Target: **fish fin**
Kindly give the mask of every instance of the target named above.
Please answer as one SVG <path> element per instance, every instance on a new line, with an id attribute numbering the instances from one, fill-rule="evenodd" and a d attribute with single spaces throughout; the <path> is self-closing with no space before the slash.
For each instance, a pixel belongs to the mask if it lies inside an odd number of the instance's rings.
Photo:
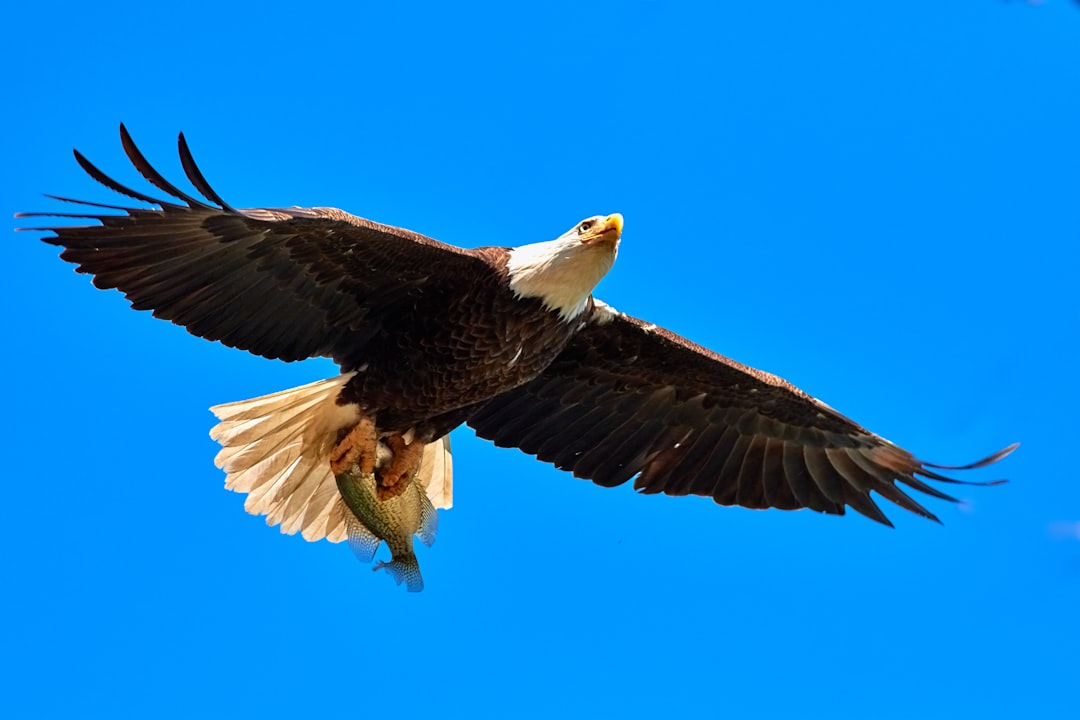
<path id="1" fill-rule="evenodd" d="M 371 563 L 382 541 L 352 515 L 351 511 L 346 513 L 345 520 L 349 547 L 360 561 L 366 563 Z"/>
<path id="2" fill-rule="evenodd" d="M 373 570 L 385 569 L 398 585 L 405 583 L 408 592 L 419 592 L 423 590 L 424 585 L 417 559 L 414 554 L 396 556 L 388 563 L 380 561 L 374 565 Z"/>
<path id="3" fill-rule="evenodd" d="M 435 541 L 439 519 L 438 514 L 432 503 L 426 496 L 421 494 L 419 498 L 421 513 L 420 524 L 416 534 L 424 545 L 431 547 Z"/>

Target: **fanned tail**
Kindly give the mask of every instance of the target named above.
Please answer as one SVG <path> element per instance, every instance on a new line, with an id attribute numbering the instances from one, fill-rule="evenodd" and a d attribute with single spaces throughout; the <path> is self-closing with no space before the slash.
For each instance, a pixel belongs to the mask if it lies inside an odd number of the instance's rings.
<path id="1" fill-rule="evenodd" d="M 211 437 L 223 446 L 214 463 L 226 472 L 226 489 L 248 494 L 244 509 L 251 514 L 266 516 L 268 525 L 279 525 L 283 534 L 299 533 L 309 542 L 325 538 L 335 543 L 346 539 L 348 511 L 338 492 L 336 481 L 330 470 L 329 457 L 340 431 L 359 421 L 359 410 L 354 406 L 337 405 L 336 398 L 353 373 L 347 374 L 257 398 L 215 406 L 210 410 L 222 421 L 211 430 Z M 425 447 L 418 479 L 436 507 L 447 508 L 452 505 L 452 469 L 449 438 L 445 437 Z"/>
<path id="2" fill-rule="evenodd" d="M 453 502 L 453 484 L 452 457 L 449 434 L 437 441 L 425 446 L 417 478 L 435 509 L 451 509 Z"/>

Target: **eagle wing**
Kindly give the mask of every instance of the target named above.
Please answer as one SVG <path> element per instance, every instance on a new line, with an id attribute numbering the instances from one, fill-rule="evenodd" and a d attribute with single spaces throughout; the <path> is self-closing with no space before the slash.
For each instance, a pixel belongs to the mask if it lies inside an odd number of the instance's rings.
<path id="1" fill-rule="evenodd" d="M 597 301 L 583 327 L 557 359 L 540 377 L 483 405 L 467 422 L 479 435 L 502 447 L 515 447 L 604 487 L 620 485 L 637 475 L 634 487 L 645 493 L 710 496 L 719 504 L 755 508 L 808 509 L 844 515 L 846 505 L 880 523 L 892 524 L 870 496 L 872 492 L 930 520 L 938 518 L 896 486 L 898 482 L 940 499 L 955 500 L 919 478 L 956 483 L 935 470 L 976 468 L 994 463 L 1013 451 L 1014 445 L 971 465 L 950 468 L 927 463 L 860 426 L 784 380 L 720 356 L 669 331 L 615 311 Z"/>
<path id="2" fill-rule="evenodd" d="M 110 178 L 75 150 L 76 160 L 90 176 L 115 192 L 159 207 L 155 209 L 133 208 L 48 196 L 93 209 L 77 213 L 19 213 L 20 217 L 57 217 L 93 220 L 97 224 L 24 229 L 53 231 L 44 241 L 65 248 L 60 257 L 78 265 L 77 272 L 92 274 L 97 288 L 119 288 L 138 310 L 153 310 L 153 315 L 185 327 L 193 334 L 269 358 L 291 361 L 325 355 L 346 366 L 361 363 L 365 345 L 379 333 L 390 308 L 405 307 L 419 295 L 451 291 L 453 284 L 489 270 L 487 264 L 473 252 L 444 244 L 409 230 L 378 224 L 334 208 L 234 209 L 211 188 L 196 165 L 182 133 L 178 141 L 181 162 L 189 181 L 204 198 L 196 198 L 175 187 L 150 165 L 121 124 L 121 142 L 130 161 L 148 181 L 171 198 L 164 201 L 131 189 Z"/>

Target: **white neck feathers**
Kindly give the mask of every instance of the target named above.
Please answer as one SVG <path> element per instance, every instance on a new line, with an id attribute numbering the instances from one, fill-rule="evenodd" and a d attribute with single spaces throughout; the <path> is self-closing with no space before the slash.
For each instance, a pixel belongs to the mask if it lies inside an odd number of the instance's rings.
<path id="1" fill-rule="evenodd" d="M 616 250 L 608 246 L 588 246 L 573 237 L 520 246 L 511 250 L 507 263 L 510 288 L 519 297 L 535 297 L 541 299 L 547 309 L 558 312 L 562 319 L 571 320 L 585 310 L 590 295 L 597 284 L 611 268 L 615 260 Z"/>

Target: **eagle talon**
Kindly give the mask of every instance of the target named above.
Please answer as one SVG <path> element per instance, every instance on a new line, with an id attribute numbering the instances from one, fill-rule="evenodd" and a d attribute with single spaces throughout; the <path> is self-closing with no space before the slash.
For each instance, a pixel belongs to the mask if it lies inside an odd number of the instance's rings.
<path id="1" fill-rule="evenodd" d="M 401 434 L 393 434 L 386 437 L 384 441 L 386 445 L 394 456 L 404 451 L 408 445 Z"/>
<path id="2" fill-rule="evenodd" d="M 334 448 L 330 456 L 330 464 L 332 473 L 337 476 L 347 471 L 354 463 L 358 465 L 360 473 L 364 475 L 372 474 L 375 468 L 377 447 L 378 440 L 373 420 L 369 418 L 363 418 L 344 436 Z"/>
<path id="3" fill-rule="evenodd" d="M 394 497 L 401 493 L 418 471 L 422 459 L 424 443 L 415 440 L 407 444 L 401 434 L 394 434 L 385 438 L 384 442 L 391 450 L 392 456 L 388 463 L 379 472 L 378 495 L 381 500 Z"/>

